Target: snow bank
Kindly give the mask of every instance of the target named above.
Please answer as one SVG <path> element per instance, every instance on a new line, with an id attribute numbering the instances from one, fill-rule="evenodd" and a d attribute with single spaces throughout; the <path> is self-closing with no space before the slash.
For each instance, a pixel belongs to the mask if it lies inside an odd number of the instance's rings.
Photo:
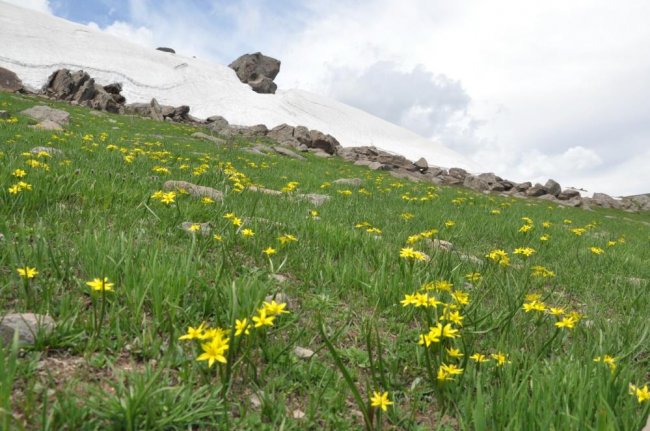
<path id="1" fill-rule="evenodd" d="M 0 2 L 0 66 L 14 71 L 26 85 L 39 89 L 52 72 L 63 67 L 73 70 L 83 69 L 102 84 L 121 82 L 127 103 L 147 102 L 154 96 L 162 105 L 190 105 L 192 115 L 202 118 L 212 115 L 221 115 L 234 124 L 246 125 L 263 124 L 270 128 L 283 123 L 306 126 L 335 136 L 344 147 L 370 145 L 401 155 L 413 160 L 423 157 L 432 165 L 447 167 L 461 167 L 471 171 L 479 171 L 480 167 L 465 157 L 441 144 L 422 137 L 417 134 L 337 101 L 301 90 L 278 90 L 275 95 L 254 93 L 246 84 L 242 84 L 230 68 L 198 59 L 169 54 L 130 43 L 90 28 L 55 17 Z"/>

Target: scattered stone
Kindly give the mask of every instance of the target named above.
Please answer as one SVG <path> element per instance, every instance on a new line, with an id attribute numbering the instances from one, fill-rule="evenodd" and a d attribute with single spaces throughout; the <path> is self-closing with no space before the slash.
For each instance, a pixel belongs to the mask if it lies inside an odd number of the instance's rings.
<path id="1" fill-rule="evenodd" d="M 0 91 L 7 92 L 18 92 L 24 89 L 22 82 L 14 72 L 10 70 L 0 67 Z"/>
<path id="2" fill-rule="evenodd" d="M 311 203 L 315 206 L 319 206 L 326 202 L 330 199 L 330 196 L 326 195 L 318 194 L 302 194 L 296 196 L 300 198 L 308 201 Z"/>
<path id="3" fill-rule="evenodd" d="M 241 56 L 229 65 L 235 72 L 241 82 L 249 84 L 253 90 L 259 93 L 271 94 L 275 93 L 277 86 L 273 81 L 279 72 L 281 63 L 279 60 L 269 57 L 258 52 L 251 54 L 245 54 Z"/>
<path id="4" fill-rule="evenodd" d="M 214 116 L 211 116 L 206 119 L 206 123 L 210 124 L 210 127 L 224 128 L 226 127 L 230 124 L 229 123 L 224 117 L 217 115 Z"/>
<path id="5" fill-rule="evenodd" d="M 47 120 L 56 123 L 60 126 L 68 125 L 70 114 L 67 112 L 62 110 L 51 108 L 47 106 L 43 105 L 39 105 L 25 110 L 21 112 L 21 114 L 27 116 L 40 122 L 43 122 Z"/>
<path id="6" fill-rule="evenodd" d="M 38 146 L 40 147 L 35 147 L 30 150 L 30 153 L 35 154 L 43 153 L 43 152 L 48 154 L 52 156 L 59 155 L 63 155 L 63 151 L 59 149 L 50 147 Z"/>
<path id="7" fill-rule="evenodd" d="M 28 126 L 29 128 L 39 130 L 56 131 L 60 131 L 64 129 L 57 123 L 53 121 L 49 120 L 45 120 L 37 124 Z"/>
<path id="8" fill-rule="evenodd" d="M 167 47 L 159 47 L 155 49 L 157 50 L 173 54 L 177 53 L 176 52 L 174 49 Z"/>
<path id="9" fill-rule="evenodd" d="M 322 158 L 331 158 L 332 156 L 333 155 L 329 154 L 322 150 L 318 149 L 313 149 L 309 150 L 314 156 Z"/>
<path id="10" fill-rule="evenodd" d="M 559 183 L 552 179 L 549 179 L 545 184 L 544 186 L 548 193 L 556 197 L 562 192 L 562 189 Z"/>
<path id="11" fill-rule="evenodd" d="M 249 399 L 253 408 L 258 409 L 261 407 L 262 403 L 260 396 L 257 394 L 254 393 L 250 395 Z M 260 393 L 260 394 L 264 395 L 261 393 Z"/>
<path id="12" fill-rule="evenodd" d="M 464 180 L 468 173 L 467 171 L 461 168 L 450 168 L 448 172 L 448 175 L 454 178 L 456 178 L 460 180 Z"/>
<path id="13" fill-rule="evenodd" d="M 281 155 L 285 156 L 299 160 L 303 160 L 301 161 L 307 160 L 306 158 L 286 148 L 279 146 L 276 146 L 272 147 L 275 152 Z"/>
<path id="14" fill-rule="evenodd" d="M 207 140 L 214 143 L 218 145 L 222 145 L 226 143 L 226 141 L 220 138 L 213 136 L 200 132 L 196 132 L 191 135 L 191 136 L 195 138 L 200 139 Z"/>
<path id="15" fill-rule="evenodd" d="M 566 200 L 560 200 L 558 199 L 556 203 L 560 205 L 572 207 L 579 207 L 583 206 L 583 202 L 581 198 L 579 196 Z"/>
<path id="16" fill-rule="evenodd" d="M 270 274 L 270 278 L 279 283 L 285 283 L 287 280 L 288 282 L 288 277 L 285 276 L 281 274 L 277 274 L 273 273 L 275 274 Z"/>
<path id="17" fill-rule="evenodd" d="M 209 197 L 216 201 L 223 201 L 223 193 L 220 191 L 209 187 L 196 185 L 188 182 L 182 181 L 178 181 L 170 180 L 163 183 L 163 190 L 170 190 L 179 191 L 183 190 L 193 196 L 198 197 Z"/>
<path id="18" fill-rule="evenodd" d="M 3 344 L 8 345 L 13 341 L 14 333 L 18 332 L 18 343 L 30 345 L 34 343 L 36 336 L 41 332 L 48 335 L 53 329 L 55 325 L 55 321 L 50 316 L 31 313 L 12 313 L 0 318 L 0 333 Z"/>
<path id="19" fill-rule="evenodd" d="M 284 194 L 280 191 L 274 190 L 261 187 L 254 186 L 250 186 L 249 185 L 248 190 L 255 192 L 259 192 L 265 194 L 278 196 Z"/>
<path id="20" fill-rule="evenodd" d="M 357 187 L 361 186 L 363 182 L 363 180 L 359 178 L 348 178 L 350 179 L 344 178 L 339 179 L 335 180 L 331 183 L 336 184 L 342 184 Z"/>
<path id="21" fill-rule="evenodd" d="M 7 119 L 11 116 L 10 115 L 7 111 L 3 110 L 0 110 L 0 119 Z"/>
<path id="22" fill-rule="evenodd" d="M 0 233 L 0 242 L 4 242 L 5 240 L 5 235 L 2 233 Z"/>
<path id="23" fill-rule="evenodd" d="M 301 410 L 299 409 L 297 409 L 292 412 L 293 419 L 302 419 L 305 417 L 305 413 Z M 646 431 L 645 429 L 642 431 Z"/>
<path id="24" fill-rule="evenodd" d="M 404 169 L 400 169 L 396 170 L 392 170 L 388 173 L 392 176 L 399 179 L 405 179 L 410 180 L 414 182 L 420 182 L 424 180 L 424 178 L 423 177 L 412 172 L 408 171 Z"/>
<path id="25" fill-rule="evenodd" d="M 622 205 L 621 206 L 621 201 L 617 200 L 610 196 L 604 193 L 594 193 L 593 197 L 591 198 L 591 202 L 596 205 L 604 208 L 608 208 L 621 209 Z"/>
<path id="26" fill-rule="evenodd" d="M 300 359 L 309 359 L 313 357 L 315 353 L 315 352 L 309 349 L 297 346 L 294 349 L 294 355 Z"/>
<path id="27" fill-rule="evenodd" d="M 183 222 L 180 227 L 185 231 L 191 234 L 199 233 L 204 236 L 209 235 L 211 231 L 211 227 L 209 222 L 201 223 L 187 222 Z M 193 226 L 199 226 L 198 230 L 194 230 Z"/>
<path id="28" fill-rule="evenodd" d="M 433 247 L 436 248 L 446 251 L 451 251 L 455 248 L 454 247 L 452 243 L 448 241 L 436 239 L 433 239 L 432 242 Z"/>
<path id="29" fill-rule="evenodd" d="M 287 304 L 287 308 L 290 308 L 290 303 L 288 295 L 287 295 L 283 293 L 274 293 L 276 294 L 268 295 L 264 298 L 266 302 L 270 302 L 274 300 L 278 303 L 283 303 Z M 272 274 L 275 275 L 280 275 L 278 274 Z"/>

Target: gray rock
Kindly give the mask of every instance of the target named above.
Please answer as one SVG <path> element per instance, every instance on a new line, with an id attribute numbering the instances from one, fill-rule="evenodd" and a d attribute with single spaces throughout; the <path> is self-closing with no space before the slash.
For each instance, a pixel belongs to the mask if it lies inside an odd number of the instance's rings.
<path id="1" fill-rule="evenodd" d="M 518 192 L 525 192 L 532 187 L 532 184 L 529 182 L 524 182 L 522 183 L 517 184 L 514 186 L 514 190 Z"/>
<path id="2" fill-rule="evenodd" d="M 302 144 L 307 145 L 305 146 L 317 148 L 319 147 L 312 145 L 312 138 L 310 135 L 310 130 L 303 126 L 296 126 L 293 131 L 293 138 Z"/>
<path id="3" fill-rule="evenodd" d="M 309 150 L 314 156 L 322 158 L 329 158 L 333 157 L 333 156 L 327 153 L 322 150 L 318 149 L 313 149 Z"/>
<path id="4" fill-rule="evenodd" d="M 526 195 L 530 197 L 538 197 L 547 194 L 548 192 L 545 187 L 538 183 L 535 184 L 535 185 L 526 190 Z"/>
<path id="5" fill-rule="evenodd" d="M 621 201 L 617 200 L 610 196 L 606 194 L 602 193 L 594 193 L 593 197 L 591 198 L 591 202 L 595 205 L 605 208 L 621 209 L 622 207 Z"/>
<path id="6" fill-rule="evenodd" d="M 467 171 L 461 168 L 450 168 L 448 172 L 448 175 L 455 178 L 462 180 L 464 180 L 468 173 Z"/>
<path id="7" fill-rule="evenodd" d="M 277 87 L 273 82 L 280 70 L 281 62 L 271 57 L 265 56 L 258 52 L 251 54 L 246 54 L 241 56 L 229 65 L 235 72 L 240 81 L 248 84 L 252 86 L 254 91 L 260 92 L 265 91 L 270 93 L 274 93 Z M 268 84 L 269 80 L 273 85 Z"/>
<path id="8" fill-rule="evenodd" d="M 278 146 L 273 146 L 275 147 L 272 147 L 275 152 L 281 155 L 285 156 L 299 160 L 306 160 L 306 158 L 286 148 Z"/>
<path id="9" fill-rule="evenodd" d="M 316 130 L 311 130 L 309 133 L 309 137 L 307 142 L 302 142 L 310 148 L 318 148 L 324 151 L 329 154 L 336 154 L 338 150 L 341 146 L 339 142 L 332 136 L 321 132 Z M 307 140 L 304 137 L 303 140 Z"/>
<path id="10" fill-rule="evenodd" d="M 562 191 L 562 189 L 559 183 L 552 179 L 549 179 L 545 184 L 544 186 L 547 190 L 549 194 L 554 196 L 557 197 Z"/>
<path id="11" fill-rule="evenodd" d="M 560 192 L 556 197 L 560 200 L 567 200 L 578 197 L 578 198 L 581 196 L 579 191 L 574 189 L 565 189 L 564 191 Z"/>
<path id="12" fill-rule="evenodd" d="M 23 86 L 22 82 L 14 72 L 10 70 L 0 67 L 0 91 L 7 92 L 17 92 L 23 90 Z"/>
<path id="13" fill-rule="evenodd" d="M 227 120 L 223 117 L 218 115 L 214 115 L 207 118 L 206 121 L 210 125 L 208 127 L 212 130 L 217 132 L 222 129 L 228 126 L 229 124 Z"/>
<path id="14" fill-rule="evenodd" d="M 223 201 L 223 193 L 220 191 L 209 187 L 197 185 L 184 181 L 180 181 L 168 180 L 163 185 L 163 189 L 176 191 L 184 190 L 191 195 L 197 197 L 209 197 L 216 201 Z"/>
<path id="15" fill-rule="evenodd" d="M 447 174 L 447 172 L 446 170 L 439 167 L 429 167 L 429 170 L 428 168 L 427 173 L 431 175 L 432 177 L 436 177 Z"/>
<path id="16" fill-rule="evenodd" d="M 28 126 L 29 128 L 39 130 L 56 131 L 60 131 L 64 129 L 57 123 L 53 121 L 48 120 L 44 120 L 35 125 L 32 125 Z"/>
<path id="17" fill-rule="evenodd" d="M 359 178 L 342 178 L 340 179 L 335 180 L 331 183 L 335 184 L 339 184 L 350 185 L 355 187 L 359 187 L 363 184 L 363 180 Z"/>
<path id="18" fill-rule="evenodd" d="M 330 199 L 330 196 L 326 195 L 319 194 L 315 194 L 311 193 L 313 194 L 302 194 L 297 196 L 300 198 L 309 201 L 312 205 L 316 206 L 320 206 L 326 202 Z"/>
<path id="19" fill-rule="evenodd" d="M 207 140 L 213 143 L 218 145 L 222 145 L 226 143 L 226 141 L 220 138 L 213 136 L 200 132 L 196 132 L 191 135 L 191 136 L 195 138 L 200 139 Z"/>
<path id="20" fill-rule="evenodd" d="M 421 172 L 425 172 L 427 171 L 429 167 L 428 163 L 425 158 L 421 158 L 414 162 L 414 166 Z"/>
<path id="21" fill-rule="evenodd" d="M 294 353 L 297 358 L 302 359 L 308 359 L 312 358 L 315 354 L 315 352 L 309 349 L 298 346 L 297 345 L 294 349 Z"/>
<path id="22" fill-rule="evenodd" d="M 104 86 L 97 84 L 88 74 L 81 70 L 72 73 L 66 69 L 59 69 L 50 75 L 42 91 L 48 96 L 58 100 L 65 100 L 75 104 L 83 105 L 95 109 L 116 113 L 121 112 L 126 99 L 120 94 L 122 87 L 120 83 L 115 83 Z"/>
<path id="23" fill-rule="evenodd" d="M 39 105 L 25 110 L 21 112 L 21 114 L 41 122 L 47 120 L 51 121 L 60 125 L 61 126 L 67 125 L 69 121 L 70 114 L 65 111 L 48 107 L 44 105 Z"/>
<path id="24" fill-rule="evenodd" d="M 10 118 L 10 114 L 6 111 L 2 110 L 0 110 L 0 119 L 6 119 Z"/>
<path id="25" fill-rule="evenodd" d="M 174 54 L 177 52 L 173 49 L 168 47 L 157 47 L 156 50 L 168 53 Z"/>
<path id="26" fill-rule="evenodd" d="M 153 119 L 157 121 L 163 121 L 164 119 L 161 106 L 159 104 L 155 98 L 152 98 L 150 102 L 150 111 L 149 116 Z"/>
<path id="27" fill-rule="evenodd" d="M 448 175 L 440 175 L 440 176 L 436 178 L 439 178 L 442 184 L 447 185 L 462 185 L 464 180 L 457 177 L 452 176 Z"/>
<path id="28" fill-rule="evenodd" d="M 560 200 L 558 199 L 557 203 L 564 206 L 575 207 L 582 207 L 583 203 L 582 199 L 578 196 L 565 200 Z"/>
<path id="29" fill-rule="evenodd" d="M 50 316 L 31 313 L 15 313 L 13 314 L 8 314 L 0 318 L 0 332 L 3 344 L 7 345 L 11 343 L 16 332 L 18 333 L 18 340 L 20 344 L 25 344 L 30 345 L 34 343 L 36 336 L 40 333 L 49 334 L 55 326 L 55 322 Z"/>
<path id="30" fill-rule="evenodd" d="M 294 139 L 293 135 L 295 128 L 289 125 L 285 124 L 281 124 L 273 128 L 267 133 L 267 137 L 268 137 L 282 144 L 285 141 Z"/>
<path id="31" fill-rule="evenodd" d="M 30 150 L 30 153 L 35 154 L 37 154 L 43 152 L 53 156 L 56 155 L 63 155 L 63 151 L 59 149 L 51 147 L 50 147 L 38 146 L 40 147 L 35 147 Z"/>
<path id="32" fill-rule="evenodd" d="M 466 176 L 463 182 L 463 186 L 464 186 L 477 191 L 503 191 L 505 190 L 504 186 L 499 182 L 503 180 L 501 178 L 492 173 L 484 173 L 476 176 L 469 174 Z"/>
<path id="33" fill-rule="evenodd" d="M 446 251 L 451 251 L 455 248 L 454 247 L 452 243 L 448 241 L 436 239 L 433 239 L 432 242 L 433 247 Z"/>

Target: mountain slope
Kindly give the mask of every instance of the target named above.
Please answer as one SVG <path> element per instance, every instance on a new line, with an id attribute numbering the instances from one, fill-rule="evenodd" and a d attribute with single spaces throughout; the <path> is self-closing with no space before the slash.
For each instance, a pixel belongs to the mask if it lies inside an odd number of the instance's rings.
<path id="1" fill-rule="evenodd" d="M 250 125 L 262 123 L 270 127 L 283 123 L 307 126 L 333 135 L 345 146 L 373 145 L 385 150 L 401 154 L 411 159 L 425 157 L 431 164 L 447 167 L 457 166 L 476 171 L 481 169 L 465 157 L 439 143 L 424 138 L 412 132 L 337 101 L 300 90 L 279 90 L 275 95 L 255 93 L 239 81 L 233 71 L 227 67 L 198 59 L 169 54 L 140 46 L 62 19 L 0 2 L 0 66 L 14 71 L 29 86 L 40 88 L 51 73 L 59 68 L 84 69 L 100 83 L 121 82 L 128 102 L 147 102 L 153 97 L 165 105 L 190 105 L 192 115 L 199 117 L 222 115 L 233 124 Z"/>

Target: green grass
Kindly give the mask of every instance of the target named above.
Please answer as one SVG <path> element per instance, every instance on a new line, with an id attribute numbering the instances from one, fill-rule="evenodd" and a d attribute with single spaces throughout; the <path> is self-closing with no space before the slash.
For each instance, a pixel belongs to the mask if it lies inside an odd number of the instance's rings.
<path id="1" fill-rule="evenodd" d="M 52 333 L 39 335 L 34 346 L 0 348 L 0 421 L 5 429 L 109 429 L 340 430 L 364 428 L 418 430 L 637 430 L 644 425 L 650 406 L 629 393 L 629 383 L 641 387 L 649 382 L 650 215 L 556 207 L 546 202 L 475 194 L 464 189 L 412 183 L 337 160 L 306 155 L 308 162 L 244 152 L 253 142 L 234 139 L 222 147 L 190 137 L 195 127 L 106 114 L 37 99 L 0 93 L 0 109 L 9 111 L 16 120 L 0 122 L 0 233 L 0 313 L 31 312 L 51 315 L 58 324 Z M 443 316 L 443 307 L 404 307 L 399 303 L 426 283 L 441 280 L 454 284 L 453 291 L 469 294 L 469 304 L 459 305 L 448 291 L 428 291 L 443 303 L 456 308 L 463 320 L 457 338 L 444 338 L 425 349 L 416 342 Z M 203 322 L 223 330 L 230 347 L 223 351 L 227 363 L 198 361 L 202 343 L 178 338 Z M 40 102 L 71 112 L 71 124 L 61 133 L 37 131 L 18 112 Z M 204 203 L 199 198 L 178 194 L 170 205 L 150 197 L 170 178 L 223 190 L 224 202 Z M 273 326 L 249 327 L 250 335 L 235 336 L 234 320 L 254 317 L 267 295 L 287 294 L 289 313 L 276 316 Z M 541 311 L 524 312 L 530 294 L 539 294 L 539 302 L 579 313 L 573 329 L 555 327 L 560 318 Z M 294 180 L 299 183 L 296 190 L 277 197 L 238 188 L 252 183 L 278 191 Z M 387 392 L 393 404 L 384 413 L 368 404 L 373 392 Z M 324 193 L 332 197 L 319 208 L 292 196 L 298 193 Z M 209 236 L 187 233 L 178 227 L 184 222 L 211 223 Z M 438 369 L 444 362 L 465 370 L 451 381 L 437 380 Z M 505 268 L 485 257 L 495 248 L 507 251 L 511 264 Z M 106 276 L 114 290 L 95 293 L 85 282 Z M 234 212 L 255 235 L 247 239 L 224 215 Z M 49 157 L 28 154 L 36 145 L 60 148 L 64 155 Z M 399 257 L 404 246 L 427 254 L 431 260 L 419 261 Z M 337 178 L 363 178 L 363 189 L 327 183 Z M 317 352 L 311 359 L 298 359 L 292 351 L 297 345 Z M 532 277 L 532 267 L 540 265 L 555 273 L 555 277 Z M 30 280 L 20 277 L 17 268 L 35 267 L 39 274 Z M 593 358 L 607 354 L 616 358 L 614 370 Z M 453 242 L 451 253 L 433 245 L 433 238 Z M 407 245 L 408 237 L 433 229 L 438 232 Z M 527 258 L 512 252 L 519 247 L 532 247 L 537 252 Z M 33 187 L 14 194 L 8 190 L 21 180 Z M 278 236 L 292 234 L 299 240 L 281 246 Z M 468 358 L 478 352 L 491 359 L 481 365 Z M 499 367 L 491 354 L 504 353 L 509 361 Z M 450 359 L 445 348 L 458 348 L 465 356 Z M 522 234 L 523 216 L 532 219 L 533 229 Z M 364 222 L 381 230 L 380 235 L 355 226 Z M 468 284 L 467 273 L 480 272 L 481 279 Z M 22 180 L 12 175 L 17 168 L 27 172 Z M 278 252 L 269 257 L 261 252 L 269 246 Z M 578 237 L 571 229 L 584 226 L 586 231 Z M 589 248 L 600 247 L 605 252 L 597 256 Z M 155 167 L 166 167 L 170 173 L 154 172 Z"/>

